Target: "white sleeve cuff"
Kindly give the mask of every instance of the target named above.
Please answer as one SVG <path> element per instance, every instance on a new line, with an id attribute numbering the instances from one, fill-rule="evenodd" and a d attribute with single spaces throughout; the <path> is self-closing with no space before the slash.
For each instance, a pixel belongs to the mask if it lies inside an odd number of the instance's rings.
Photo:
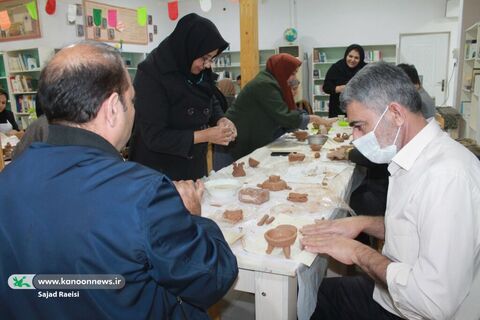
<path id="1" fill-rule="evenodd" d="M 405 287 L 407 285 L 409 276 L 412 269 L 410 265 L 403 263 L 396 262 L 392 262 L 387 266 L 386 277 L 388 288 L 392 295 L 392 290 L 396 291 L 396 288 L 399 286 Z"/>

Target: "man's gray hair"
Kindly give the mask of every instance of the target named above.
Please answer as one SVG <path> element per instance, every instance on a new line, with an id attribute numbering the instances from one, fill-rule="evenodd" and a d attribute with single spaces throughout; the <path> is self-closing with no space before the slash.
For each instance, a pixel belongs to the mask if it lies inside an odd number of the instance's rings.
<path id="1" fill-rule="evenodd" d="M 390 103 L 395 102 L 407 108 L 414 113 L 420 112 L 421 108 L 421 98 L 413 84 L 404 71 L 397 67 L 383 62 L 372 63 L 366 66 L 361 70 L 349 81 L 340 97 L 341 109 L 345 111 L 347 106 L 354 101 L 361 103 L 378 114 L 381 114 Z"/>

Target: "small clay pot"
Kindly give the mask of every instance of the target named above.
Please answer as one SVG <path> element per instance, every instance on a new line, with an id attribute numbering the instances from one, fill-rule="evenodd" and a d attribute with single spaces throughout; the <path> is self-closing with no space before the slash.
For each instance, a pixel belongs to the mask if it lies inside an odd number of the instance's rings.
<path id="1" fill-rule="evenodd" d="M 308 138 L 308 134 L 309 135 L 307 131 L 297 131 L 293 132 L 293 133 L 295 137 L 296 137 L 298 141 L 304 141 Z"/>
<path id="2" fill-rule="evenodd" d="M 343 133 L 341 137 L 345 140 L 348 140 L 350 136 L 348 133 Z"/>
<path id="3" fill-rule="evenodd" d="M 320 158 L 320 153 L 319 152 L 315 152 L 314 157 L 315 158 Z"/>
<path id="4" fill-rule="evenodd" d="M 311 144 L 310 147 L 312 151 L 320 151 L 322 147 L 322 145 L 318 144 Z"/>
<path id="5" fill-rule="evenodd" d="M 264 235 L 266 241 L 267 241 L 268 245 L 266 253 L 270 255 L 274 248 L 275 247 L 283 248 L 283 252 L 286 258 L 289 259 L 291 252 L 290 246 L 295 242 L 297 235 L 297 228 L 292 225 L 280 225 L 275 228 L 268 230 Z"/>

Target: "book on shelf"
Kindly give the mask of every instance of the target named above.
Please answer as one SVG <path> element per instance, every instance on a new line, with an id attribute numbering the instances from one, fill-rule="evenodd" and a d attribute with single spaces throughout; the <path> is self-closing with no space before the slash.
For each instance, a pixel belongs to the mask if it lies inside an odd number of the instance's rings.
<path id="1" fill-rule="evenodd" d="M 365 52 L 365 60 L 368 62 L 374 62 L 379 61 L 382 59 L 382 55 L 380 50 L 369 50 Z"/>
<path id="2" fill-rule="evenodd" d="M 319 52 L 319 50 L 317 49 L 313 49 L 313 61 L 315 62 L 319 62 L 320 57 Z"/>
<path id="3" fill-rule="evenodd" d="M 30 110 L 35 110 L 36 102 L 36 96 L 32 94 L 28 94 L 24 95 L 19 95 L 15 97 L 16 101 L 16 105 L 17 107 L 16 109 L 17 113 L 26 113 Z"/>
<path id="4" fill-rule="evenodd" d="M 327 62 L 327 54 L 324 52 L 320 52 L 319 61 L 320 62 Z"/>
<path id="5" fill-rule="evenodd" d="M 475 40 L 466 40 L 465 47 L 465 59 L 472 59 L 476 58 L 477 50 L 477 41 Z"/>
<path id="6" fill-rule="evenodd" d="M 317 95 L 322 95 L 324 94 L 323 90 L 323 86 L 321 85 L 314 85 L 314 94 Z"/>
<path id="7" fill-rule="evenodd" d="M 314 101 L 313 110 L 315 112 L 328 112 L 329 101 L 325 100 L 316 100 Z"/>
<path id="8" fill-rule="evenodd" d="M 23 71 L 34 70 L 38 68 L 38 64 L 36 59 L 29 54 L 19 54 L 16 56 L 9 56 L 9 61 L 10 69 L 14 71 Z"/>
<path id="9" fill-rule="evenodd" d="M 36 79 L 32 79 L 32 77 L 23 75 L 13 75 L 9 77 L 9 79 L 13 93 L 31 92 L 36 90 L 37 81 Z"/>
<path id="10" fill-rule="evenodd" d="M 321 70 L 317 69 L 313 69 L 313 78 L 316 79 L 320 79 L 321 75 Z"/>

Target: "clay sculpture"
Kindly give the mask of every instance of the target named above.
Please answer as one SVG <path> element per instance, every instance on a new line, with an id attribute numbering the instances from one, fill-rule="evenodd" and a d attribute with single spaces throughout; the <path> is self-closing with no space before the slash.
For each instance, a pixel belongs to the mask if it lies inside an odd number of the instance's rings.
<path id="1" fill-rule="evenodd" d="M 339 143 L 344 142 L 345 139 L 343 139 L 340 133 L 337 133 L 335 137 L 333 139 L 334 141 L 339 142 Z"/>
<path id="2" fill-rule="evenodd" d="M 322 145 L 318 144 L 311 144 L 310 147 L 312 151 L 320 151 L 322 147 Z"/>
<path id="3" fill-rule="evenodd" d="M 237 177 L 239 177 L 246 176 L 246 175 L 245 171 L 243 167 L 244 163 L 243 162 L 239 163 L 238 164 L 234 162 L 233 165 L 233 169 L 232 176 Z"/>
<path id="4" fill-rule="evenodd" d="M 353 147 L 349 146 L 343 146 L 336 149 L 330 151 L 327 155 L 327 157 L 331 160 L 347 160 L 348 158 L 348 154 L 349 150 Z"/>
<path id="5" fill-rule="evenodd" d="M 308 200 L 308 194 L 304 193 L 300 193 L 290 192 L 287 198 L 288 201 L 295 202 L 307 202 Z"/>
<path id="6" fill-rule="evenodd" d="M 223 217 L 227 220 L 231 222 L 236 223 L 242 220 L 243 220 L 243 210 L 239 209 L 237 210 L 227 210 L 223 213 Z"/>
<path id="7" fill-rule="evenodd" d="M 269 192 L 268 190 L 253 188 L 244 188 L 239 191 L 238 196 L 240 202 L 246 203 L 261 204 L 269 200 Z"/>
<path id="8" fill-rule="evenodd" d="M 343 133 L 341 137 L 345 140 L 348 140 L 350 136 L 348 133 Z"/>
<path id="9" fill-rule="evenodd" d="M 299 162 L 304 160 L 305 158 L 305 154 L 302 153 L 292 152 L 288 155 L 288 158 L 289 162 Z"/>
<path id="10" fill-rule="evenodd" d="M 252 158 L 249 158 L 248 161 L 250 167 L 255 168 L 260 164 L 260 162 Z"/>
<path id="11" fill-rule="evenodd" d="M 271 253 L 275 247 L 282 248 L 284 254 L 287 259 L 289 259 L 291 254 L 291 250 L 290 246 L 295 242 L 297 235 L 297 228 L 292 225 L 280 225 L 275 228 L 268 230 L 264 235 L 266 242 L 267 240 L 268 246 L 266 252 L 267 254 L 271 254 Z"/>
<path id="12" fill-rule="evenodd" d="M 320 158 L 320 153 L 319 152 L 315 152 L 314 157 L 315 158 Z"/>
<path id="13" fill-rule="evenodd" d="M 266 189 L 272 191 L 278 191 L 285 190 L 285 189 L 289 190 L 291 189 L 284 180 L 280 179 L 280 176 L 274 175 L 270 176 L 269 177 L 269 178 L 262 183 L 257 185 L 259 188 Z"/>
<path id="14" fill-rule="evenodd" d="M 309 135 L 307 131 L 295 131 L 294 133 L 293 131 L 293 134 L 296 138 L 298 141 L 304 141 L 308 138 L 308 134 Z"/>
<path id="15" fill-rule="evenodd" d="M 8 142 L 7 142 L 5 146 L 2 151 L 3 151 L 4 160 L 5 159 L 10 159 L 12 155 L 13 149 L 12 145 Z"/>

